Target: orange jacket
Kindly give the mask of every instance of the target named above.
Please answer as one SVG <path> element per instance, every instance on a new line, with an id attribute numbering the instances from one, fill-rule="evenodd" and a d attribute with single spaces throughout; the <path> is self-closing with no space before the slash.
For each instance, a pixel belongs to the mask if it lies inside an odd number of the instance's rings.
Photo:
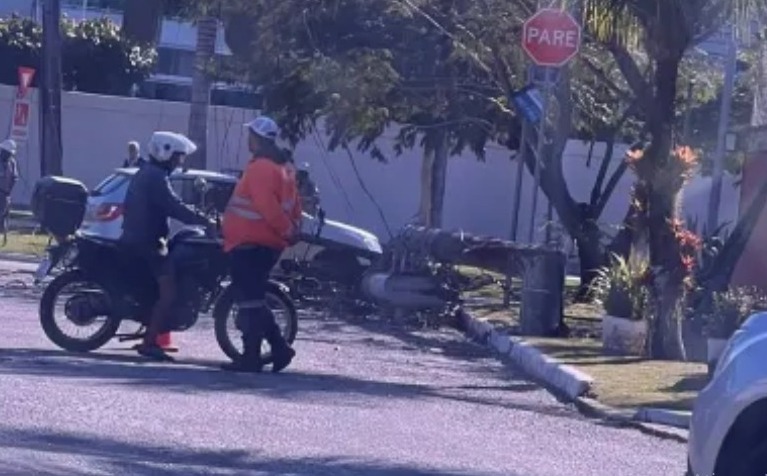
<path id="1" fill-rule="evenodd" d="M 247 166 L 241 178 L 236 185 L 223 217 L 222 228 L 224 240 L 224 250 L 227 252 L 240 245 L 259 245 L 281 250 L 288 246 L 288 238 L 296 231 L 301 215 L 301 208 L 293 164 L 280 165 L 269 159 L 256 157 Z"/>

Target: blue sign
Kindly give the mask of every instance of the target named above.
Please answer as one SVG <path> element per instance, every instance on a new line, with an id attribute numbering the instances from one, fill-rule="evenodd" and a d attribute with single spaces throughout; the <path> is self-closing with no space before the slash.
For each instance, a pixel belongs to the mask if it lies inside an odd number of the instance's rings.
<path id="1" fill-rule="evenodd" d="M 539 90 L 534 85 L 529 85 L 510 95 L 516 110 L 524 119 L 533 124 L 539 123 L 543 115 L 543 101 Z"/>

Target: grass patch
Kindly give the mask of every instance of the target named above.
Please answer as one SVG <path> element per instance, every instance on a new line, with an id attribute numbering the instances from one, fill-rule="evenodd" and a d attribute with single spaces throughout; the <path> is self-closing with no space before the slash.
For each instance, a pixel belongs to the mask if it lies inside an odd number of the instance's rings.
<path id="1" fill-rule="evenodd" d="M 509 307 L 503 306 L 503 290 L 500 285 L 487 286 L 465 294 L 465 307 L 474 317 L 489 322 L 499 329 L 511 334 L 518 334 L 522 281 L 514 278 L 511 299 Z M 575 303 L 572 298 L 575 294 L 580 284 L 579 278 L 570 276 L 565 281 L 565 294 L 564 321 L 569 330 L 569 335 L 579 337 L 601 337 L 601 307 L 593 304 Z"/>
<path id="2" fill-rule="evenodd" d="M 600 402 L 619 408 L 653 407 L 680 410 L 691 410 L 696 395 L 706 384 L 706 365 L 699 363 L 649 360 L 636 357 L 602 355 L 602 340 L 592 339 L 557 339 L 528 338 L 524 339 L 545 353 L 579 369 L 594 378 L 595 383 L 593 389 L 595 396 Z"/>
<path id="3" fill-rule="evenodd" d="M 706 364 L 687 362 L 657 361 L 635 357 L 613 356 L 603 355 L 601 337 L 602 307 L 594 304 L 574 303 L 572 297 L 579 283 L 576 279 L 569 279 L 566 285 L 566 296 L 564 312 L 564 321 L 569 330 L 569 338 L 524 338 L 546 354 L 575 367 L 594 378 L 593 394 L 599 401 L 617 408 L 649 407 L 682 410 L 690 410 L 698 392 L 706 385 Z M 503 290 L 497 284 L 467 294 L 466 310 L 474 317 L 492 323 L 497 329 L 512 335 L 518 334 L 520 306 L 519 286 L 515 286 L 510 307 L 503 307 Z"/>
<path id="4" fill-rule="evenodd" d="M 39 234 L 23 233 L 12 231 L 8 233 L 8 242 L 4 247 L 0 247 L 0 252 L 21 254 L 39 256 L 43 256 L 50 237 L 46 234 Z"/>

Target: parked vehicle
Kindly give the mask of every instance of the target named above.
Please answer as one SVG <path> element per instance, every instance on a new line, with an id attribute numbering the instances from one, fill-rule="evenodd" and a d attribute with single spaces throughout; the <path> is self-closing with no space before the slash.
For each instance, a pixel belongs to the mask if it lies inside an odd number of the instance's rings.
<path id="1" fill-rule="evenodd" d="M 139 340 L 152 306 L 159 295 L 155 281 L 148 270 L 136 265 L 123 252 L 115 240 L 76 231 L 85 205 L 84 187 L 76 181 L 47 177 L 38 184 L 35 214 L 44 229 L 56 237 L 56 245 L 50 247 L 48 258 L 41 263 L 37 272 L 37 279 L 46 275 L 59 263 L 65 270 L 46 285 L 42 296 L 39 311 L 42 328 L 49 339 L 63 349 L 75 352 L 87 352 L 99 349 L 116 336 L 121 340 Z M 169 254 L 177 271 L 177 298 L 163 332 L 185 331 L 195 325 L 201 313 L 207 313 L 212 309 L 216 339 L 223 352 L 234 361 L 241 356 L 242 350 L 232 337 L 234 328 L 235 304 L 228 282 L 228 263 L 218 236 L 209 236 L 201 227 L 185 227 L 178 231 L 169 242 Z M 269 286 L 266 301 L 273 311 L 287 340 L 292 343 L 297 333 L 297 314 L 286 285 L 272 281 Z M 215 213 L 212 207 L 205 206 L 211 188 L 204 179 L 198 177 L 196 187 L 206 212 Z M 127 334 L 117 334 L 123 321 L 136 321 L 141 327 L 138 331 Z M 65 324 L 73 324 L 76 331 L 91 329 L 82 336 L 71 335 L 65 329 Z M 63 312 L 63 320 L 58 320 L 57 311 Z M 71 199 L 78 196 L 83 197 L 80 202 Z M 269 351 L 265 349 L 264 354 L 267 360 Z"/>
<path id="2" fill-rule="evenodd" d="M 764 364 L 767 360 L 767 313 L 758 313 L 751 316 L 729 340 L 717 363 L 712 379 L 700 393 L 695 403 L 691 420 L 688 444 L 688 476 L 762 476 L 767 474 L 767 371 Z"/>
<path id="3" fill-rule="evenodd" d="M 363 273 L 383 254 L 381 244 L 375 235 L 362 229 L 339 222 L 325 219 L 325 212 L 318 206 L 315 214 L 303 213 L 302 224 L 302 240 L 285 251 L 274 271 L 275 279 L 288 283 L 295 299 L 311 299 L 336 294 L 338 290 L 356 292 Z M 123 203 L 129 182 L 138 168 L 120 168 L 94 188 L 87 200 L 87 206 L 81 230 L 86 235 L 106 239 L 118 239 L 121 233 Z M 234 175 L 192 169 L 173 173 L 170 178 L 172 186 L 185 202 L 192 204 L 198 200 L 194 185 L 195 179 L 204 178 L 211 187 L 209 194 L 211 202 L 219 212 L 223 211 L 238 179 Z M 180 223 L 172 221 L 171 228 L 173 232 L 182 228 Z"/>

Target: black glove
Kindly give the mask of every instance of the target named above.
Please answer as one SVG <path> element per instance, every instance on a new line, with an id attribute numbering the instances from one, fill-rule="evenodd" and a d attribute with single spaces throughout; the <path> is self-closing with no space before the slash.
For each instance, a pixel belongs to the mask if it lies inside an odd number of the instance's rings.
<path id="1" fill-rule="evenodd" d="M 209 220 L 211 219 L 207 220 L 207 224 L 205 225 L 206 235 L 210 237 L 214 238 L 218 237 L 218 226 L 215 220 Z"/>

